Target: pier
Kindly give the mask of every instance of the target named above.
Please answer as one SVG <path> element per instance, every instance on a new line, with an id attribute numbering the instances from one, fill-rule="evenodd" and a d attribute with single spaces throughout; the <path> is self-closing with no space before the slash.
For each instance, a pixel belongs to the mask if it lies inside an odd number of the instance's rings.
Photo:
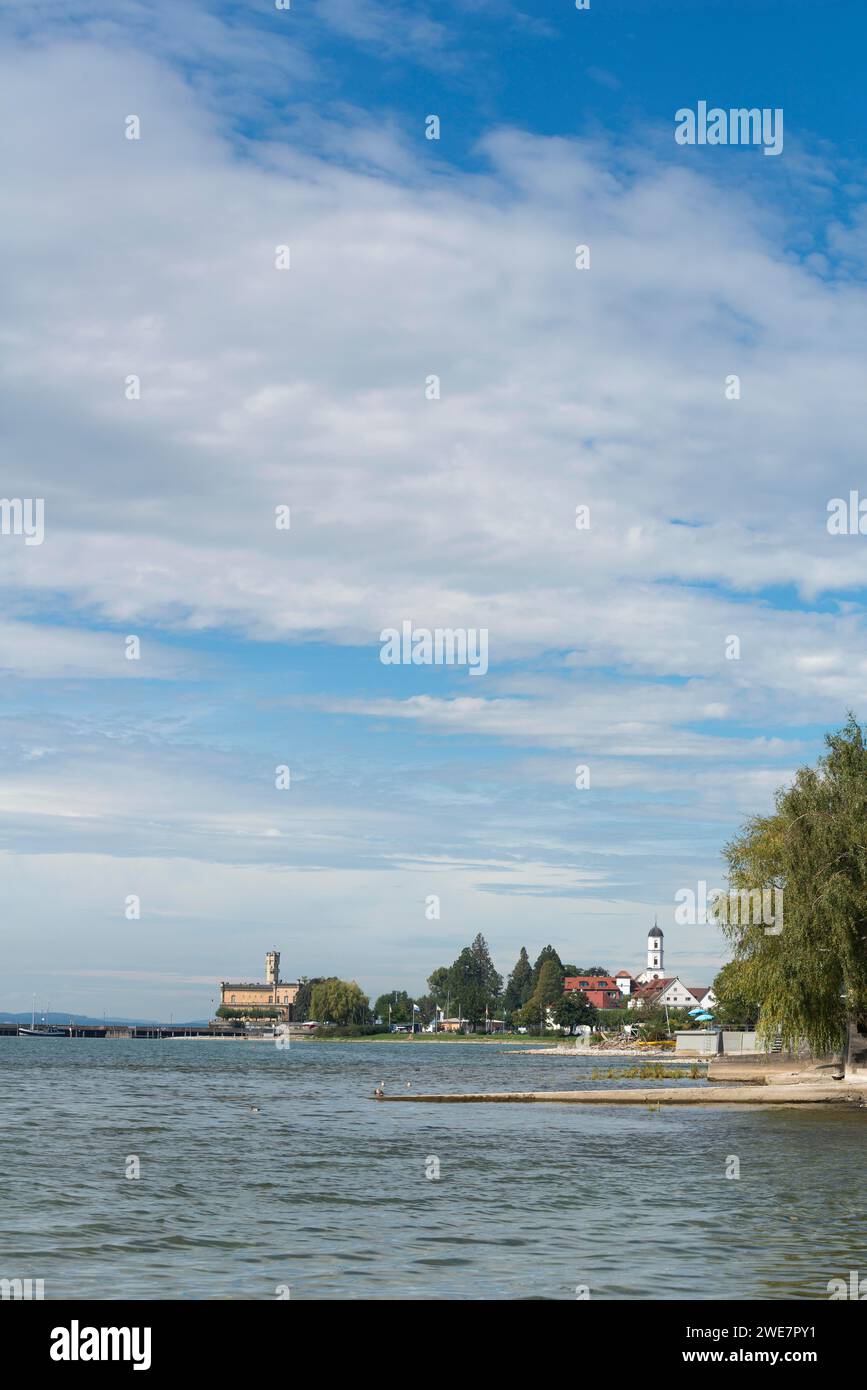
<path id="1" fill-rule="evenodd" d="M 116 1040 L 190 1038 L 245 1038 L 247 1034 L 244 1029 L 211 1028 L 207 1026 L 141 1025 L 107 1024 L 103 1025 L 59 1024 L 51 1023 L 51 1038 L 63 1037 L 78 1038 L 103 1038 Z M 18 1036 L 19 1023 L 2 1023 L 0 1027 L 0 1035 Z"/>

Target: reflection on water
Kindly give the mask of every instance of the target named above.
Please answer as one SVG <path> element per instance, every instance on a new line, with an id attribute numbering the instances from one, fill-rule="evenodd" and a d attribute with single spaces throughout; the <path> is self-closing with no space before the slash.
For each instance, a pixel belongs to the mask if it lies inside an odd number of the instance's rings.
<path id="1" fill-rule="evenodd" d="M 268 1045 L 2 1038 L 0 1042 L 0 1094 L 3 1100 L 0 1166 L 0 1277 L 45 1278 L 46 1297 L 275 1298 L 278 1286 L 290 1286 L 292 1298 L 574 1298 L 578 1284 L 600 1298 L 827 1298 L 827 1280 L 867 1269 L 867 1197 L 858 1181 L 867 1137 L 867 1111 L 515 1106 L 382 1105 L 371 1099 L 374 1087 L 436 1091 L 548 1089 L 652 1084 L 589 1079 L 598 1061 L 514 1054 L 499 1046 L 425 1043 Z M 141 1178 L 124 1177 L 129 1155 L 140 1158 Z M 740 1180 L 725 1178 L 729 1157 L 740 1159 Z"/>

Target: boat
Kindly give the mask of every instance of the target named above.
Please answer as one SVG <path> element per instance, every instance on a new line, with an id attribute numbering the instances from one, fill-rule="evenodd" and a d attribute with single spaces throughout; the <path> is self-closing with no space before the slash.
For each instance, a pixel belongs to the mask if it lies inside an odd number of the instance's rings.
<path id="1" fill-rule="evenodd" d="M 35 995 L 32 1011 L 31 1026 L 18 1024 L 17 1035 L 27 1037 L 62 1037 L 71 1036 L 72 1028 L 61 1025 L 54 1025 L 44 1022 L 44 1014 L 42 1023 L 37 1026 L 35 1018 Z"/>

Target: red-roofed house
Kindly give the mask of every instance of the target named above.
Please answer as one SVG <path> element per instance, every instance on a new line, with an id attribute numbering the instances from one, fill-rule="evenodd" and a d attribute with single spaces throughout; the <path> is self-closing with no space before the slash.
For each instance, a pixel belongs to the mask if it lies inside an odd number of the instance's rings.
<path id="1" fill-rule="evenodd" d="M 564 991 L 568 993 L 574 991 L 581 991 L 596 1009 L 614 1009 L 622 1007 L 622 995 L 616 978 L 608 976 L 582 976 L 567 976 L 564 980 Z"/>
<path id="2" fill-rule="evenodd" d="M 690 987 L 691 992 L 696 1000 L 697 1004 L 701 1005 L 710 1010 L 717 1005 L 717 998 L 712 987 Z"/>

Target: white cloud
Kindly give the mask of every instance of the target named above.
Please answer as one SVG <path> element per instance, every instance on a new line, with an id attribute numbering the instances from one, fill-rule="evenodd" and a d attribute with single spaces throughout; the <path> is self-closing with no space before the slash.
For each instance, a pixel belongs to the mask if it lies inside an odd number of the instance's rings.
<path id="1" fill-rule="evenodd" d="M 341 641 L 371 640 L 390 611 L 426 620 L 489 617 L 503 654 L 571 645 L 576 619 L 617 588 L 622 613 L 610 637 L 622 646 L 630 609 L 653 603 L 641 586 L 658 579 L 752 587 L 791 584 L 812 595 L 866 582 L 867 551 L 857 538 L 827 536 L 825 502 L 857 482 L 863 407 L 856 381 L 864 306 L 861 289 L 836 290 L 780 255 L 762 236 L 760 211 L 692 174 L 646 162 L 615 178 L 609 150 L 503 131 L 484 142 L 495 173 L 488 179 L 456 175 L 424 184 L 422 149 L 414 186 L 322 162 L 289 144 L 279 170 L 237 159 L 175 78 L 132 54 L 102 65 L 98 47 L 64 46 L 6 61 L 4 161 L 20 197 L 1 234 L 22 271 L 6 331 L 8 411 L 13 443 L 6 492 L 40 486 L 50 524 L 43 548 L 0 546 L 0 576 L 37 592 L 58 591 L 111 617 L 203 626 L 229 624 L 267 636 L 319 633 Z M 696 590 L 680 601 L 698 636 L 717 600 Z M 132 89 L 142 110 L 142 141 L 121 136 Z M 571 249 L 579 239 L 593 243 L 592 270 L 575 271 Z M 274 532 L 273 506 L 293 505 L 292 534 Z M 594 512 L 591 531 L 574 531 L 574 507 L 585 500 Z M 292 270 L 274 270 L 274 246 L 292 243 Z M 742 400 L 724 400 L 724 376 L 742 375 Z M 124 400 L 127 373 L 141 374 L 142 401 Z M 442 375 L 442 400 L 424 400 L 425 376 Z M 670 525 L 678 516 L 703 522 L 699 528 Z"/>

